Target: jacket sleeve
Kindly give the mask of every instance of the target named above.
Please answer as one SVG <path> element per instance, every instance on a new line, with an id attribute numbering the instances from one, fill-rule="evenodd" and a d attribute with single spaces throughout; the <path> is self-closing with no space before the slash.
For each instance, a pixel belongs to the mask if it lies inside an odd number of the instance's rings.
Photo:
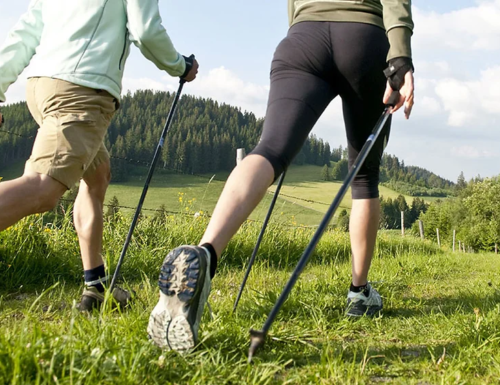
<path id="1" fill-rule="evenodd" d="M 42 13 L 42 0 L 32 0 L 27 11 L 9 33 L 6 41 L 0 49 L 0 102 L 6 102 L 5 93 L 11 84 L 15 82 L 23 71 L 28 65 L 35 54 L 40 41 L 43 28 Z"/>
<path id="2" fill-rule="evenodd" d="M 124 4 L 126 8 L 128 22 L 127 26 L 130 40 L 137 46 L 145 57 L 156 65 L 160 70 L 164 70 L 172 76 L 180 76 L 184 73 L 186 66 L 183 56 L 178 53 L 166 31 L 162 24 L 162 20 L 159 11 L 158 0 L 124 0 Z"/>
<path id="3" fill-rule="evenodd" d="M 390 49 L 387 60 L 398 57 L 411 57 L 411 37 L 413 32 L 414 24 L 412 19 L 411 4 L 411 0 L 381 0 L 383 8 L 383 15 L 384 25 L 387 32 L 390 44 Z"/>

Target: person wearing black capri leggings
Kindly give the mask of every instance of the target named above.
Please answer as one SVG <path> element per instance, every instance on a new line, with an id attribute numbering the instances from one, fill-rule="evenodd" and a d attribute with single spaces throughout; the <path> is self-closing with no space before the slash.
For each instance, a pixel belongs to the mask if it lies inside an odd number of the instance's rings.
<path id="1" fill-rule="evenodd" d="M 237 166 L 229 177 L 199 246 L 182 246 L 175 249 L 166 257 L 160 275 L 160 301 L 151 315 L 148 331 L 154 342 L 163 347 L 181 350 L 192 347 L 196 342 L 199 320 L 210 289 L 210 281 L 215 273 L 217 260 L 232 237 L 265 195 L 267 189 L 290 164 L 299 151 L 320 116 L 334 98 L 341 96 L 348 144 L 349 166 L 353 163 L 382 112 L 394 88 L 400 91 L 400 99 L 393 112 L 404 106 L 405 117 L 409 118 L 414 101 L 413 72 L 410 43 L 413 27 L 411 12 L 411 0 L 318 1 L 310 0 L 289 0 L 290 29 L 287 36 L 277 47 L 271 66 L 271 83 L 266 117 L 260 142 L 252 152 Z M 382 298 L 368 282 L 368 274 L 373 254 L 379 221 L 379 171 L 383 151 L 389 137 L 390 119 L 352 185 L 352 208 L 350 220 L 350 233 L 352 253 L 352 283 L 347 296 L 347 316 L 373 315 L 382 309 Z M 176 289 L 171 283 L 174 279 L 188 279 L 192 287 L 186 290 Z"/>

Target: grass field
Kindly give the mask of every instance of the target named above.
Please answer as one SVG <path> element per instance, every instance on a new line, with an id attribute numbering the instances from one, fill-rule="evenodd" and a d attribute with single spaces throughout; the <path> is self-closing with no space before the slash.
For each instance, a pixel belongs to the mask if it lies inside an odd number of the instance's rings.
<path id="1" fill-rule="evenodd" d="M 304 272 L 274 325 L 266 344 L 250 366 L 246 361 L 249 327 L 260 328 L 313 231 L 274 225 L 262 244 L 262 251 L 236 314 L 231 313 L 232 304 L 243 275 L 243 266 L 251 251 L 260 226 L 251 222 L 244 225 L 223 255 L 219 274 L 214 280 L 210 300 L 213 310 L 213 319 L 206 313 L 203 320 L 200 346 L 188 355 L 160 351 L 147 340 L 146 329 L 149 314 L 157 299 L 156 276 L 164 255 L 172 246 L 197 241 L 208 219 L 167 216 L 162 223 L 145 220 L 140 222 L 124 267 L 125 284 L 137 292 L 135 303 L 122 313 L 108 309 L 90 316 L 80 315 L 74 307 L 81 290 L 81 270 L 75 233 L 68 217 L 57 227 L 44 222 L 44 216 L 25 219 L 0 235 L 0 384 L 315 384 L 498 384 L 500 375 L 500 259 L 494 254 L 454 254 L 438 250 L 434 244 L 384 233 L 380 234 L 370 279 L 384 297 L 385 311 L 374 319 L 347 320 L 343 315 L 350 274 L 348 233 L 329 231 L 320 243 L 311 264 Z M 108 264 L 113 267 L 128 225 L 128 219 L 119 217 L 116 222 L 106 224 L 104 243 Z"/>
<path id="2" fill-rule="evenodd" d="M 321 167 L 309 165 L 303 166 L 292 166 L 289 170 L 279 199 L 275 208 L 273 220 L 283 223 L 313 226 L 318 224 L 341 186 L 341 182 L 326 182 L 321 180 Z M 227 173 L 217 173 L 212 181 L 212 174 L 203 177 L 175 174 L 157 170 L 152 181 L 144 206 L 146 210 L 156 210 L 163 204 L 167 210 L 175 212 L 185 210 L 188 203 L 190 210 L 211 213 L 223 188 Z M 146 168 L 136 169 L 134 173 L 144 176 L 131 176 L 129 182 L 123 183 L 111 184 L 107 192 L 106 199 L 107 203 L 115 195 L 121 206 L 136 207 L 143 189 L 145 179 L 147 172 Z M 269 189 L 269 193 L 249 218 L 257 220 L 264 220 L 275 189 L 275 185 Z M 20 163 L 9 168 L 1 175 L 7 180 L 21 175 L 24 165 Z M 381 196 L 394 199 L 401 194 L 381 185 L 380 192 Z M 351 203 L 350 190 L 340 205 L 350 211 Z M 413 197 L 405 196 L 407 201 L 410 205 Z M 182 193 L 182 202 L 178 201 Z M 424 198 L 429 201 L 433 198 Z M 133 210 L 124 210 L 128 212 Z"/>
<path id="3" fill-rule="evenodd" d="M 333 199 L 342 185 L 342 182 L 321 181 L 321 167 L 317 166 L 306 165 L 304 166 L 292 166 L 289 171 L 282 189 L 284 199 L 322 213 L 326 212 Z M 379 187 L 381 197 L 396 199 L 401 194 L 384 186 Z M 341 203 L 340 207 L 350 210 L 352 202 L 350 189 Z M 413 198 L 407 195 L 403 195 L 410 205 Z M 306 202 L 300 199 L 293 198 L 295 197 L 309 200 L 315 202 Z M 274 192 L 276 187 L 271 187 L 270 191 Z"/>

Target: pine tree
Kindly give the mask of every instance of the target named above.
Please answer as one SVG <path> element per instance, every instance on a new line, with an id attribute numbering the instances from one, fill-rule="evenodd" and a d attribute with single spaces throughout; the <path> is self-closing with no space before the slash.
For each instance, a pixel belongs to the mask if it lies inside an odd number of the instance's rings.
<path id="1" fill-rule="evenodd" d="M 465 177 L 463 171 L 462 171 L 459 176 L 457 180 L 456 187 L 456 191 L 459 192 L 466 188 L 467 187 L 467 183 L 465 179 Z"/>
<path id="2" fill-rule="evenodd" d="M 329 168 L 327 164 L 325 164 L 321 171 L 321 179 L 325 181 L 329 181 L 330 179 L 330 173 Z"/>
<path id="3" fill-rule="evenodd" d="M 346 177 L 348 173 L 348 161 L 345 159 L 341 160 L 335 164 L 331 173 L 331 178 L 334 180 L 344 180 Z"/>
<path id="4" fill-rule="evenodd" d="M 337 228 L 341 229 L 341 230 L 346 232 L 349 231 L 349 225 L 350 217 L 346 209 L 343 209 L 339 214 L 339 216 L 337 220 Z"/>
<path id="5" fill-rule="evenodd" d="M 114 222 L 116 218 L 116 216 L 119 212 L 119 202 L 117 197 L 113 196 L 109 202 L 106 214 L 106 217 L 109 221 Z"/>

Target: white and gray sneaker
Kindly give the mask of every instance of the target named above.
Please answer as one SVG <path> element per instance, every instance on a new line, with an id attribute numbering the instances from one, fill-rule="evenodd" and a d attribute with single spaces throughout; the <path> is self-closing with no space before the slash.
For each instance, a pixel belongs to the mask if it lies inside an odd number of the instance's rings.
<path id="1" fill-rule="evenodd" d="M 193 348 L 197 344 L 199 325 L 211 288 L 210 265 L 210 254 L 208 250 L 202 247 L 185 245 L 172 250 L 165 258 L 160 272 L 159 279 L 160 298 L 158 303 L 151 313 L 147 331 L 153 342 L 162 349 L 180 351 L 186 351 Z"/>
<path id="2" fill-rule="evenodd" d="M 381 311 L 383 307 L 383 302 L 381 296 L 368 282 L 367 289 L 361 292 L 355 292 L 349 291 L 347 297 L 347 302 L 346 315 L 354 317 L 368 316 L 372 316 Z"/>

